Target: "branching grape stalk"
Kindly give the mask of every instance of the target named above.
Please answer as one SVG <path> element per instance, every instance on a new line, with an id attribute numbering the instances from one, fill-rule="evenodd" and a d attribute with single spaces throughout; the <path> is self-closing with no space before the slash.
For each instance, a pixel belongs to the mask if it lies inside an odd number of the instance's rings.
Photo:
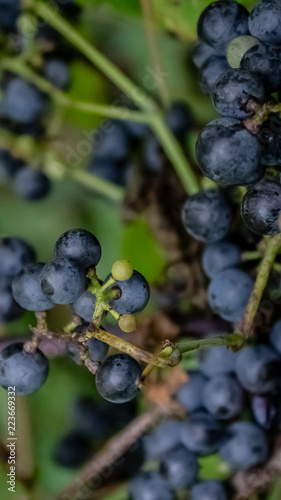
<path id="1" fill-rule="evenodd" d="M 281 235 L 279 234 L 275 236 L 267 238 L 267 244 L 263 259 L 262 259 L 254 287 L 244 315 L 238 328 L 238 332 L 247 339 L 249 337 L 253 334 L 254 321 L 262 296 L 264 290 L 268 280 L 269 274 L 273 266 L 275 259 L 281 248 Z"/>

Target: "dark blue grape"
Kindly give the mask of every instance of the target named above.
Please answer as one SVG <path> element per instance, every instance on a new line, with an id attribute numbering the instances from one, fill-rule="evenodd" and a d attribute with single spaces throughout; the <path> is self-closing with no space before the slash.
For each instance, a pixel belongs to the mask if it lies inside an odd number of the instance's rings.
<path id="1" fill-rule="evenodd" d="M 72 311 L 83 319 L 88 322 L 92 322 L 95 308 L 95 295 L 88 291 L 84 291 L 71 305 Z"/>
<path id="2" fill-rule="evenodd" d="M 5 322 L 12 321 L 20 317 L 23 313 L 22 309 L 15 300 L 12 291 L 12 287 L 10 278 L 5 277 L 1 277 L 0 280 L 0 323 Z"/>
<path id="3" fill-rule="evenodd" d="M 217 274 L 223 270 L 236 267 L 241 263 L 241 254 L 239 246 L 235 244 L 221 241 L 213 243 L 206 246 L 202 257 L 202 265 L 205 272 L 209 278 L 213 278 Z"/>
<path id="4" fill-rule="evenodd" d="M 193 52 L 193 56 L 192 58 L 194 63 L 196 67 L 200 69 L 208 59 L 212 56 L 217 54 L 215 49 L 213 48 L 209 45 L 199 40 L 198 39 L 195 45 L 194 44 Z"/>
<path id="5" fill-rule="evenodd" d="M 37 201 L 42 199 L 46 197 L 49 193 L 51 188 L 51 184 L 49 179 L 44 172 L 31 168 L 26 167 L 19 170 L 14 177 L 13 186 L 15 193 L 19 196 L 29 201 Z"/>
<path id="6" fill-rule="evenodd" d="M 242 126 L 244 125 L 237 119 L 224 117 L 215 120 L 208 124 L 198 138 L 196 145 L 196 157 L 199 167 L 206 176 L 215 182 L 224 185 L 246 185 L 254 183 L 261 179 L 264 174 L 264 168 L 260 162 L 261 153 L 258 139 Z"/>
<path id="7" fill-rule="evenodd" d="M 46 264 L 43 268 L 40 274 L 41 289 L 45 296 L 54 303 L 59 304 L 69 304 L 75 301 L 84 291 L 86 283 L 86 279 L 84 271 L 75 260 L 64 257 L 58 257 Z"/>
<path id="8" fill-rule="evenodd" d="M 176 420 L 169 420 L 160 424 L 155 431 L 151 434 L 145 437 L 144 442 L 145 449 L 146 455 L 147 460 L 151 460 L 160 458 L 175 447 L 181 443 L 181 436 L 182 428 L 184 424 Z"/>
<path id="9" fill-rule="evenodd" d="M 17 20 L 21 10 L 20 5 L 20 0 L 0 0 L 0 29 L 5 33 L 16 32 L 17 24 Z"/>
<path id="10" fill-rule="evenodd" d="M 135 397 L 139 391 L 138 384 L 141 374 L 141 368 L 138 362 L 127 354 L 116 354 L 109 357 L 103 362 L 96 375 L 96 386 L 98 391 L 103 398 L 114 403 L 124 403 L 129 401 Z"/>
<path id="11" fill-rule="evenodd" d="M 254 46 L 247 51 L 242 58 L 240 67 L 252 73 L 255 79 L 258 75 L 258 79 L 262 82 L 266 92 L 273 93 L 279 90 L 281 86 L 281 51 L 279 47 L 270 46 L 260 43 Z"/>
<path id="12" fill-rule="evenodd" d="M 279 184 L 271 182 L 265 182 L 257 184 L 248 190 L 243 199 L 241 207 L 241 213 L 244 222 L 249 229 L 254 232 L 261 235 L 272 235 L 280 232 L 279 223 L 279 216 L 281 209 L 281 188 Z"/>
<path id="13" fill-rule="evenodd" d="M 92 336 L 85 344 L 88 348 L 88 352 L 90 360 L 96 362 L 102 362 L 106 358 L 109 349 L 109 345 L 99 340 Z M 77 364 L 80 364 L 79 348 L 71 344 L 70 343 L 70 347 L 69 351 L 72 356 Z M 73 331 L 75 333 L 85 334 L 89 327 L 90 323 L 86 321 L 76 327 Z"/>
<path id="14" fill-rule="evenodd" d="M 202 455 L 210 455 L 217 452 L 221 443 L 223 436 L 223 431 L 221 426 L 217 419 L 208 413 L 200 412 L 195 412 L 189 416 L 188 420 L 183 425 L 181 435 L 181 440 L 184 446 L 186 446 L 189 450 Z"/>
<path id="15" fill-rule="evenodd" d="M 228 436 L 226 440 L 220 448 L 220 453 L 222 460 L 226 462 L 232 470 L 243 470 L 264 462 L 267 456 L 267 439 L 265 433 L 256 425 L 250 422 L 236 422 L 228 427 L 227 432 Z"/>
<path id="16" fill-rule="evenodd" d="M 277 320 L 274 324 L 270 332 L 270 341 L 274 349 L 281 355 L 281 320 Z"/>
<path id="17" fill-rule="evenodd" d="M 47 60 L 44 67 L 46 79 L 52 83 L 56 87 L 60 89 L 65 89 L 69 85 L 70 79 L 70 72 L 68 67 L 64 61 L 60 59 L 56 58 L 52 58 Z"/>
<path id="18" fill-rule="evenodd" d="M 227 500 L 227 497 L 225 489 L 223 485 L 220 481 L 210 480 L 206 480 L 201 482 L 196 485 L 191 489 L 191 493 L 190 500 Z"/>
<path id="19" fill-rule="evenodd" d="M 109 346 L 105 343 L 99 340 L 92 336 L 85 344 L 88 348 L 88 352 L 90 360 L 94 362 L 102 362 L 108 354 Z M 70 343 L 68 346 L 68 352 L 74 361 L 78 364 L 82 364 L 80 357 L 80 351 L 79 347 Z M 72 332 L 76 334 L 81 334 L 85 335 L 89 327 L 90 323 L 85 321 L 76 327 Z"/>
<path id="20" fill-rule="evenodd" d="M 97 130 L 93 138 L 93 145 L 95 156 L 98 157 L 105 158 L 117 161 L 124 160 L 128 154 L 129 146 L 129 142 L 127 134 L 126 129 L 122 123 L 117 120 L 111 120 L 109 126 L 105 128 Z"/>
<path id="21" fill-rule="evenodd" d="M 249 100 L 254 101 L 257 103 L 262 103 L 265 97 L 265 93 L 262 81 L 255 75 L 249 71 L 240 68 L 238 69 L 230 69 L 226 71 L 218 78 L 213 87 L 212 94 L 213 103 L 218 113 L 223 116 L 241 119 L 249 117 L 253 112 L 247 108 Z"/>
<path id="22" fill-rule="evenodd" d="M 54 256 L 55 258 L 62 257 L 70 258 L 74 260 L 82 267 L 86 269 L 97 265 L 101 257 L 101 247 L 99 241 L 93 234 L 86 230 L 82 229 L 70 229 L 60 236 L 55 245 Z"/>
<path id="23" fill-rule="evenodd" d="M 199 39 L 213 47 L 218 51 L 224 53 L 227 45 L 235 37 L 248 34 L 248 11 L 242 5 L 235 1 L 231 0 L 225 0 L 213 2 L 204 9 L 199 18 L 197 30 Z"/>
<path id="24" fill-rule="evenodd" d="M 206 349 L 202 350 L 200 353 L 200 369 L 203 374 L 208 377 L 214 377 L 220 375 L 234 373 L 235 371 L 235 362 L 237 354 L 232 352 L 225 346 L 219 346 Z"/>
<path id="25" fill-rule="evenodd" d="M 178 445 L 162 457 L 159 468 L 159 472 L 167 481 L 171 488 L 176 489 L 188 488 L 196 482 L 198 476 L 199 468 L 198 459 L 194 453 L 188 450 L 182 445 Z"/>
<path id="26" fill-rule="evenodd" d="M 3 350 L 0 356 L 0 383 L 3 388 L 7 390 L 10 387 L 16 387 L 15 391 L 17 395 L 27 395 L 39 389 L 45 382 L 47 378 L 49 369 L 49 362 L 42 352 L 38 349 L 32 353 L 28 353 L 23 349 L 24 343 L 14 343 L 16 344 L 11 344 Z"/>
<path id="27" fill-rule="evenodd" d="M 34 249 L 27 243 L 23 239 L 16 237 L 9 237 L 3 238 L 0 242 L 0 275 L 13 277 L 26 265 L 34 262 L 36 257 Z"/>
<path id="28" fill-rule="evenodd" d="M 274 428 L 276 431 L 276 429 L 280 431 L 281 429 L 281 408 L 280 393 L 279 393 L 276 399 L 276 416 L 274 420 Z"/>
<path id="29" fill-rule="evenodd" d="M 274 424 L 277 414 L 277 406 L 276 402 L 272 396 L 267 394 L 263 395 L 254 395 L 252 401 L 252 410 L 254 417 L 256 421 L 259 426 L 266 430 L 270 430 Z"/>
<path id="30" fill-rule="evenodd" d="M 212 242 L 220 240 L 227 234 L 229 230 L 231 214 L 229 205 L 226 198 L 220 191 L 213 189 L 204 190 L 206 191 L 199 192 L 187 199 L 183 207 L 182 214 L 183 221 L 186 231 L 197 240 L 205 242 Z"/>
<path id="31" fill-rule="evenodd" d="M 80 355 L 80 350 L 78 346 L 71 343 L 70 342 L 67 346 L 67 353 L 74 362 L 78 365 L 82 365 L 83 362 L 82 361 Z"/>
<path id="32" fill-rule="evenodd" d="M 83 432 L 83 430 L 77 430 L 75 429 L 64 436 L 57 445 L 55 450 L 53 454 L 53 458 L 56 463 L 60 466 L 67 468 L 73 468 L 78 467 L 84 464 L 90 457 L 93 451 L 93 447 L 92 443 L 89 439 L 88 435 Z"/>
<path id="33" fill-rule="evenodd" d="M 203 403 L 202 398 L 204 388 L 206 384 L 206 379 L 202 373 L 198 370 L 188 371 L 188 381 L 180 387 L 176 395 L 176 399 L 190 412 L 197 410 L 203 407 Z"/>
<path id="34" fill-rule="evenodd" d="M 242 386 L 249 392 L 263 394 L 268 392 L 275 388 L 280 379 L 281 369 L 280 359 L 277 353 L 270 347 L 264 344 L 260 344 L 253 346 L 245 347 L 242 351 L 238 353 L 236 360 L 236 374 Z"/>
<path id="35" fill-rule="evenodd" d="M 191 128 L 193 123 L 193 119 L 190 108 L 186 103 L 179 101 L 174 101 L 167 110 L 165 114 L 165 120 L 167 125 L 172 132 L 179 140 L 183 140 Z"/>
<path id="36" fill-rule="evenodd" d="M 42 293 L 40 279 L 40 274 L 45 264 L 37 263 L 39 264 L 29 264 L 22 269 L 15 277 L 12 284 L 12 289 L 14 298 L 19 305 L 26 310 L 37 311 L 42 311 L 50 309 L 54 307 L 54 304 Z"/>
<path id="37" fill-rule="evenodd" d="M 221 56 L 213 55 L 204 63 L 200 69 L 199 78 L 199 84 L 202 91 L 207 94 L 211 94 L 214 86 L 219 77 L 226 71 L 230 68 L 229 64 L 226 58 Z"/>
<path id="38" fill-rule="evenodd" d="M 259 140 L 261 148 L 261 162 L 263 165 L 270 166 L 281 165 L 281 120 L 276 114 L 271 114 L 268 120 L 264 121 L 260 128 L 258 135 Z"/>
<path id="39" fill-rule="evenodd" d="M 93 337 L 86 342 L 86 346 L 88 347 L 89 357 L 91 361 L 98 362 L 102 362 L 106 357 L 108 353 L 109 349 L 109 345 Z"/>
<path id="40" fill-rule="evenodd" d="M 132 314 L 137 313 L 143 310 L 147 304 L 149 299 L 150 294 L 150 290 L 149 285 L 143 275 L 134 270 L 132 276 L 128 280 L 122 281 L 117 281 L 112 285 L 108 289 L 109 291 L 113 289 L 118 293 L 117 299 L 108 298 L 108 304 L 116 311 L 121 314 Z M 109 277 L 104 281 L 106 282 Z"/>
<path id="41" fill-rule="evenodd" d="M 222 271 L 213 278 L 210 284 L 208 292 L 208 298 L 210 306 L 214 312 L 224 319 L 231 322 L 235 322 L 241 319 L 250 297 L 254 283 L 251 277 L 241 270 L 239 269 L 227 269 Z"/>
<path id="42" fill-rule="evenodd" d="M 243 404 L 244 400 L 243 395 L 243 390 L 234 377 L 227 375 L 218 375 L 206 383 L 203 394 L 203 402 L 206 409 L 217 418 L 221 420 L 226 420 L 238 416 L 241 412 L 243 408 Z"/>
<path id="43" fill-rule="evenodd" d="M 281 6 L 279 0 L 260 0 L 254 7 L 250 14 L 249 19 L 249 29 L 251 34 L 256 37 L 262 42 L 269 45 L 277 45 L 281 43 Z"/>
<path id="44" fill-rule="evenodd" d="M 138 474 L 129 484 L 129 490 L 130 500 L 173 500 L 174 498 L 173 493 L 165 479 L 156 471 L 145 471 Z"/>
<path id="45" fill-rule="evenodd" d="M 0 112 L 2 116 L 11 120 L 24 124 L 29 124 L 35 121 L 44 109 L 45 103 L 39 90 L 24 80 L 19 78 L 13 78 L 8 84 L 4 92 L 0 108 Z"/>

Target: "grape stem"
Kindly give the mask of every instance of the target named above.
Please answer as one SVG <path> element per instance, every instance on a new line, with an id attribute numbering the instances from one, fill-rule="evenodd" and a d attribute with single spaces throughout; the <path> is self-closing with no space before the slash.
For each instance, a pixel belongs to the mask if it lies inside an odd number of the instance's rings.
<path id="1" fill-rule="evenodd" d="M 270 114 L 277 113 L 281 113 L 281 103 L 267 102 L 261 105 L 254 101 L 250 100 L 247 105 L 247 110 L 254 112 L 253 116 L 244 120 L 244 125 L 250 132 L 257 135 L 259 131 L 262 124 L 269 118 Z"/>
<path id="2" fill-rule="evenodd" d="M 91 373 L 95 374 L 99 367 L 100 363 L 95 361 L 90 360 L 89 356 L 88 347 L 85 345 L 88 340 L 86 336 L 73 333 L 73 329 L 82 323 L 80 316 L 74 315 L 71 322 L 65 326 L 63 332 L 56 332 L 48 330 L 47 321 L 47 315 L 46 311 L 39 311 L 35 313 L 37 321 L 36 327 L 30 327 L 33 334 L 32 339 L 26 341 L 23 348 L 28 352 L 34 352 L 38 347 L 41 340 L 45 338 L 56 339 L 72 344 L 79 349 L 79 354 L 80 360 L 88 369 Z"/>
<path id="3" fill-rule="evenodd" d="M 261 259 L 261 253 L 259 250 L 255 250 L 253 251 L 247 251 L 243 252 L 241 256 L 242 262 L 246 262 L 254 260 L 258 260 Z"/>
<path id="4" fill-rule="evenodd" d="M 141 109 L 145 115 L 144 122 L 148 120 L 159 139 L 163 148 L 172 164 L 187 192 L 192 195 L 200 190 L 198 181 L 179 144 L 166 125 L 163 113 L 160 113 L 158 107 L 154 101 L 150 96 L 136 85 L 125 75 L 113 63 L 91 44 L 86 40 L 66 21 L 48 5 L 41 2 L 33 2 L 32 7 L 35 13 L 56 29 L 60 33 L 78 50 L 137 105 Z M 56 90 L 55 94 L 57 98 L 61 99 L 61 103 L 67 105 Z M 103 110 L 110 112 L 110 106 Z M 100 113 L 103 109 L 99 107 Z M 114 108 L 119 112 L 119 108 Z M 139 113 L 131 111 L 129 113 Z M 140 118 L 140 112 L 137 116 Z"/>
<path id="5" fill-rule="evenodd" d="M 268 280 L 269 275 L 274 263 L 276 257 L 281 248 L 281 234 L 278 234 L 273 237 L 266 237 L 267 243 L 263 259 L 262 259 L 253 289 L 243 317 L 238 328 L 237 332 L 246 339 L 253 334 L 254 325 L 254 321 L 262 296 L 264 290 Z"/>
<path id="6" fill-rule="evenodd" d="M 55 159 L 49 162 L 48 167 L 47 173 L 54 178 L 58 177 L 61 178 L 68 177 L 78 182 L 82 185 L 89 189 L 93 190 L 101 195 L 105 196 L 114 202 L 119 202 L 119 203 L 123 200 L 125 192 L 123 188 L 113 183 L 91 173 L 81 168 L 74 168 L 60 161 L 60 160 Z"/>
<path id="7" fill-rule="evenodd" d="M 19 57 L 15 57 L 13 58 L 3 58 L 0 64 L 1 68 L 14 72 L 25 78 L 36 86 L 41 90 L 51 96 L 53 100 L 62 106 L 82 111 L 86 113 L 108 117 L 113 119 L 126 120 L 143 123 L 150 123 L 150 114 L 138 111 L 131 110 L 127 108 L 76 100 L 72 98 L 65 93 L 58 89 L 51 83 L 36 73 Z"/>
<path id="8" fill-rule="evenodd" d="M 188 340 L 184 339 L 180 340 L 178 344 L 178 348 L 181 354 L 195 350 L 208 348 L 220 346 L 225 346 L 235 351 L 240 349 L 243 347 L 245 340 L 240 334 L 235 333 L 233 334 L 229 334 L 222 336 L 218 337 L 214 337 L 196 340 Z"/>
<path id="9" fill-rule="evenodd" d="M 102 341 L 122 352 L 124 352 L 142 362 L 155 366 L 162 367 L 171 367 L 175 366 L 179 364 L 181 360 L 181 355 L 176 346 L 174 348 L 168 357 L 161 357 L 161 355 L 155 355 L 136 346 L 126 341 L 125 340 L 99 328 L 92 324 L 88 329 L 86 333 L 88 338 L 94 337 L 101 341 Z"/>
<path id="10" fill-rule="evenodd" d="M 173 350 L 176 347 L 171 342 L 167 341 L 168 342 L 165 342 L 160 353 L 159 352 L 159 357 L 163 358 L 167 358 L 172 354 Z M 142 373 L 139 384 L 139 389 L 143 386 L 146 379 L 154 369 L 156 365 L 148 364 Z"/>

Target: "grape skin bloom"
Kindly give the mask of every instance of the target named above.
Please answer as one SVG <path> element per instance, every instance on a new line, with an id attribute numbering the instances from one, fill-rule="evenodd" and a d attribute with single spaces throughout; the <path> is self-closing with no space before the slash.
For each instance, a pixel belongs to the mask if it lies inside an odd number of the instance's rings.
<path id="1" fill-rule="evenodd" d="M 222 185 L 239 185 L 243 186 L 257 182 L 263 177 L 265 168 L 260 163 L 261 152 L 259 142 L 257 138 L 244 128 L 242 123 L 238 120 L 234 118 L 223 117 L 210 122 L 199 136 L 196 145 L 196 160 L 203 174 L 215 182 Z"/>

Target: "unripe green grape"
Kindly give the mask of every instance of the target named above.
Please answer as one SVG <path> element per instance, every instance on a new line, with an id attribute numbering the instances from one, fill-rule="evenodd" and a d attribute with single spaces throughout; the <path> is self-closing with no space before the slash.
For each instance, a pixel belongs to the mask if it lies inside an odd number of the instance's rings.
<path id="1" fill-rule="evenodd" d="M 136 329 L 136 320 L 134 316 L 130 314 L 126 314 L 122 316 L 121 316 L 118 322 L 118 324 L 120 328 L 123 332 L 130 333 Z"/>
<path id="2" fill-rule="evenodd" d="M 247 51 L 252 47 L 258 44 L 258 40 L 252 36 L 247 35 L 241 36 L 235 38 L 228 44 L 226 52 L 227 60 L 232 68 L 239 68 L 242 58 Z"/>
<path id="3" fill-rule="evenodd" d="M 124 281 L 128 279 L 132 276 L 133 272 L 133 268 L 129 261 L 125 260 L 117 260 L 112 266 L 112 268 L 111 273 L 113 278 L 117 281 Z"/>

